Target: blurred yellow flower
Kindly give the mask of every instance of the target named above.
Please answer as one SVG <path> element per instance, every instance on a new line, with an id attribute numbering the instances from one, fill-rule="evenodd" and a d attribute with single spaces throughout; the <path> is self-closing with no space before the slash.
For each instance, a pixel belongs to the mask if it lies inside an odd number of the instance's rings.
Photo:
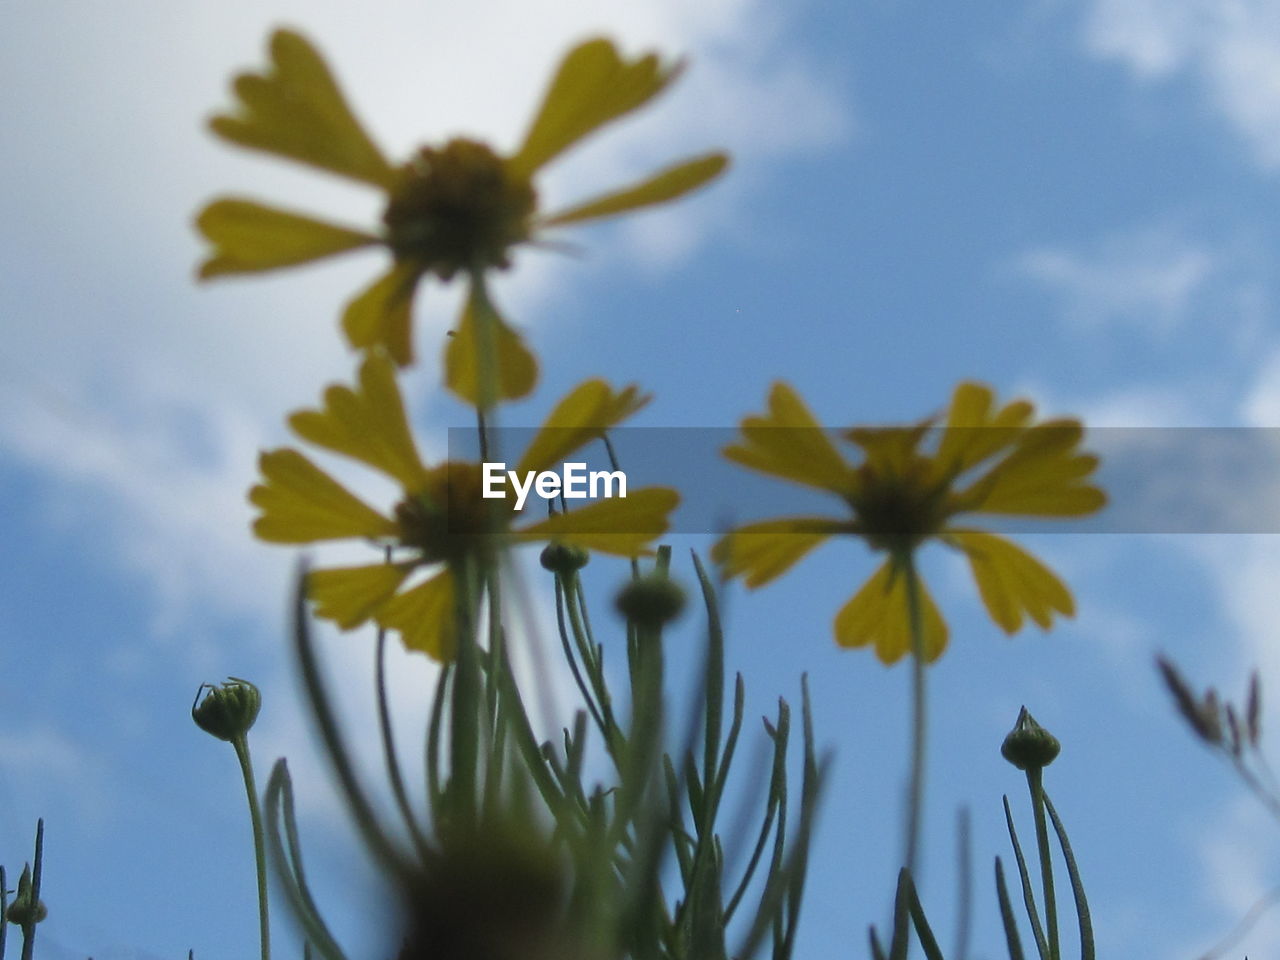
<path id="1" fill-rule="evenodd" d="M 341 226 L 242 198 L 217 198 L 198 215 L 197 227 L 213 248 L 198 270 L 201 279 L 289 267 L 373 244 L 388 248 L 392 266 L 347 304 L 341 323 L 349 343 L 356 349 L 384 348 L 399 366 L 412 363 L 411 312 L 416 287 L 428 273 L 445 282 L 461 272 L 471 286 L 459 326 L 446 349 L 446 384 L 466 401 L 483 407 L 529 394 L 536 380 L 537 363 L 518 335 L 495 311 L 485 288 L 485 271 L 509 267 L 512 247 L 541 239 L 546 230 L 673 200 L 715 178 L 728 164 L 724 153 L 710 153 L 670 166 L 642 181 L 553 213 L 540 212 L 533 178 L 547 164 L 591 133 L 649 102 L 679 74 L 679 65 L 663 65 L 654 54 L 625 61 L 608 39 L 592 39 L 573 48 L 561 62 L 518 150 L 502 156 L 484 143 L 462 138 L 422 148 L 401 165 L 390 163 L 353 114 L 323 58 L 302 35 L 282 29 L 271 36 L 269 70 L 239 75 L 234 81 L 235 109 L 211 119 L 213 133 L 238 145 L 270 153 L 359 181 L 386 194 L 381 228 L 371 231 Z"/>
<path id="2" fill-rule="evenodd" d="M 554 540 L 592 550 L 628 556 L 645 553 L 649 543 L 668 528 L 668 515 L 678 502 L 676 491 L 655 487 L 632 490 L 623 498 L 597 500 L 577 510 L 518 525 L 512 498 L 483 498 L 481 465 L 453 460 L 431 468 L 421 460 L 411 432 L 391 361 L 375 354 L 363 362 L 355 388 L 335 384 L 326 390 L 322 408 L 293 413 L 289 421 L 294 432 L 311 443 L 359 461 L 396 481 L 404 495 L 391 512 L 382 512 L 356 497 L 299 451 L 285 447 L 260 454 L 261 481 L 248 496 L 260 512 L 252 527 L 259 539 L 292 545 L 360 537 L 392 550 L 390 562 L 311 571 L 307 587 L 318 614 L 347 630 L 371 620 L 400 633 L 406 647 L 440 659 L 450 659 L 455 648 L 455 580 L 468 561 L 491 559 L 496 551 L 516 543 Z M 566 395 L 551 413 L 514 468 L 521 473 L 549 470 L 603 431 L 626 419 L 648 401 L 633 385 L 617 391 L 601 380 L 588 380 Z M 407 582 L 418 570 L 426 570 L 428 579 L 409 587 Z"/>
<path id="3" fill-rule="evenodd" d="M 958 385 L 941 428 L 931 419 L 909 427 L 851 429 L 842 435 L 862 452 L 856 464 L 847 460 L 792 388 L 780 382 L 772 386 L 766 414 L 743 419 L 740 440 L 723 451 L 729 459 L 755 470 L 836 494 L 852 512 L 852 519 L 797 517 L 747 524 L 720 540 L 712 553 L 730 577 L 741 577 L 749 588 L 759 587 L 784 573 L 817 545 L 837 533 L 857 536 L 890 556 L 837 614 L 833 627 L 838 644 L 849 647 L 873 645 L 881 661 L 893 664 L 912 649 L 905 565 L 915 549 L 931 538 L 965 553 L 983 602 L 993 621 L 1011 635 L 1021 628 L 1027 616 L 1048 630 L 1055 614 L 1073 616 L 1075 603 L 1064 583 L 1040 561 L 1005 538 L 963 526 L 964 518 L 980 514 L 1070 517 L 1092 514 L 1105 504 L 1105 494 L 1090 482 L 1098 458 L 1080 451 L 1084 427 L 1074 419 L 1035 422 L 1033 405 L 1021 400 L 999 407 L 990 388 L 973 382 Z M 920 584 L 920 610 L 925 660 L 934 661 L 947 646 L 948 629 L 928 591 Z"/>

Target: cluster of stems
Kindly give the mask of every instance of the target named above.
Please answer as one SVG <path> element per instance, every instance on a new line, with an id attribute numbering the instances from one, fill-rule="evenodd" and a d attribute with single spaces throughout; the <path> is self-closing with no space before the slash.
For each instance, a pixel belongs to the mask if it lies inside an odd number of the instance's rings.
<path id="1" fill-rule="evenodd" d="M 511 635 L 526 640 L 537 624 L 511 557 L 497 550 L 473 550 L 449 562 L 456 589 L 454 656 L 440 668 L 424 738 L 421 801 L 416 803 L 398 755 L 386 685 L 386 636 L 380 630 L 375 652 L 378 715 L 388 786 L 401 822 L 384 823 L 357 773 L 320 670 L 306 602 L 306 570 L 299 573 L 294 610 L 294 643 L 307 700 L 337 784 L 367 849 L 405 901 L 404 954 L 437 955 L 445 944 L 469 943 L 469 956 L 538 956 L 538 949 L 597 960 L 725 960 L 767 952 L 775 960 L 789 960 L 793 953 L 807 865 L 808 846 L 821 782 L 807 689 L 802 680 L 802 752 L 791 758 L 791 709 L 783 699 L 763 727 L 773 752 L 767 782 L 739 799 L 758 816 L 758 829 L 725 835 L 720 825 L 745 718 L 743 677 L 735 677 L 731 704 L 726 703 L 725 639 L 714 585 L 696 554 L 691 558 L 706 617 L 703 681 L 687 722 L 673 723 L 665 672 L 664 635 L 682 594 L 671 578 L 671 549 L 662 547 L 652 562 L 632 561 L 630 581 L 618 598 L 626 633 L 612 640 L 596 636 L 580 574 L 586 555 L 554 543 L 543 559 L 553 579 L 560 652 L 582 703 L 556 740 L 539 740 L 511 654 Z M 270 956 L 265 867 L 269 850 L 309 950 L 328 960 L 351 956 L 335 939 L 306 880 L 288 765 L 278 760 L 258 804 L 245 729 L 231 737 L 249 796 L 259 876 L 262 958 Z M 465 874 L 491 873 L 471 879 L 490 905 L 481 913 L 439 908 L 466 889 Z M 615 695 L 618 679 L 605 662 L 614 650 L 625 656 L 625 693 Z M 541 903 L 537 917 L 526 917 L 516 905 L 534 898 Z M 499 893 L 525 875 L 530 889 Z M 492 442 L 481 417 L 481 443 L 488 450 Z M 788 789 L 798 772 L 799 790 Z"/>

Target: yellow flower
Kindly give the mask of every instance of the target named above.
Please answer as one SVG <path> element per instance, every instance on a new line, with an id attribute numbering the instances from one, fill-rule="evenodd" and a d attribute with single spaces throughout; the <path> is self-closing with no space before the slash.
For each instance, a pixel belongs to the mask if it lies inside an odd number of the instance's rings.
<path id="1" fill-rule="evenodd" d="M 393 257 L 389 269 L 347 304 L 341 325 L 352 348 L 384 347 L 399 366 L 413 362 L 410 323 L 415 288 L 428 273 L 446 282 L 460 272 L 469 278 L 470 290 L 459 327 L 445 350 L 447 385 L 468 402 L 482 406 L 527 395 L 536 381 L 537 363 L 518 335 L 494 310 L 483 285 L 486 270 L 508 268 L 513 247 L 537 241 L 550 229 L 670 201 L 710 181 L 728 165 L 724 153 L 710 153 L 670 166 L 642 181 L 551 214 L 540 211 L 533 179 L 544 166 L 598 129 L 644 105 L 672 83 L 681 67 L 660 63 L 655 54 L 625 61 L 608 39 L 592 39 L 573 48 L 562 61 L 518 150 L 502 156 L 484 143 L 460 138 L 420 149 L 404 163 L 393 166 L 355 118 L 323 58 L 302 35 L 281 29 L 270 38 L 271 67 L 265 72 L 241 74 L 234 80 L 235 110 L 211 119 L 213 133 L 238 145 L 287 158 L 373 186 L 386 196 L 381 227 L 373 231 L 341 226 L 241 198 L 217 198 L 198 215 L 197 227 L 214 248 L 198 269 L 201 279 L 289 267 L 362 247 L 383 245 Z"/>
<path id="2" fill-rule="evenodd" d="M 480 464 L 451 461 L 432 467 L 421 461 L 411 432 L 391 361 L 375 354 L 363 362 L 356 387 L 329 386 L 320 409 L 297 411 L 289 420 L 292 429 L 307 441 L 359 461 L 395 480 L 404 494 L 391 512 L 379 511 L 351 493 L 299 451 L 285 447 L 260 454 L 261 481 L 248 496 L 260 512 L 252 527 L 260 539 L 289 545 L 360 537 L 392 550 L 391 562 L 318 570 L 309 574 L 308 589 L 317 614 L 348 630 L 371 620 L 400 633 L 406 647 L 446 660 L 455 650 L 455 578 L 470 560 L 491 558 L 495 552 L 514 543 L 556 540 L 587 549 L 628 556 L 645 553 L 649 543 L 668 528 L 668 515 L 678 502 L 676 491 L 655 487 L 629 491 L 627 497 L 599 500 L 577 510 L 520 525 L 511 499 L 484 499 Z M 648 400 L 633 385 L 617 391 L 601 380 L 588 380 L 561 399 L 514 468 L 520 472 L 551 470 L 574 451 L 641 408 Z M 416 571 L 427 570 L 427 580 L 410 587 L 406 583 Z"/>
<path id="3" fill-rule="evenodd" d="M 852 518 L 796 517 L 749 524 L 720 539 L 712 553 L 730 577 L 741 577 L 749 588 L 757 588 L 783 574 L 813 548 L 834 534 L 854 534 L 890 556 L 837 614 L 833 627 L 838 644 L 849 647 L 873 645 L 882 662 L 894 663 L 912 649 L 905 564 L 922 543 L 935 539 L 966 554 L 983 603 L 994 622 L 1010 635 L 1020 630 L 1027 616 L 1048 630 L 1055 614 L 1073 616 L 1074 602 L 1066 586 L 1040 561 L 1005 538 L 964 526 L 966 518 L 981 514 L 1065 517 L 1088 515 L 1105 505 L 1105 493 L 1088 481 L 1099 463 L 1095 456 L 1079 451 L 1084 428 L 1074 419 L 1035 422 L 1033 405 L 1021 400 L 999 407 L 990 388 L 972 382 L 958 385 L 941 429 L 931 419 L 909 427 L 849 429 L 843 436 L 862 452 L 856 464 L 847 460 L 789 385 L 774 384 L 765 414 L 744 419 L 741 440 L 724 449 L 727 458 L 755 470 L 836 494 L 852 512 Z M 922 583 L 920 609 L 925 657 L 929 662 L 941 655 L 947 643 L 947 625 Z"/>

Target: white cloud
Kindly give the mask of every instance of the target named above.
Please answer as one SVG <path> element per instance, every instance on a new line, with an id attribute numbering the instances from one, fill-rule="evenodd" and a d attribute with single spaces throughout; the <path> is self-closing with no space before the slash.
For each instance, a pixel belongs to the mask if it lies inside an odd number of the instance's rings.
<path id="1" fill-rule="evenodd" d="M 118 797 L 118 792 L 108 788 L 106 769 L 100 758 L 77 744 L 56 727 L 54 721 L 20 722 L 8 725 L 0 738 L 0 795 L 9 809 L 31 809 L 34 797 L 47 798 L 51 787 L 62 791 L 76 815 L 89 822 L 99 819 Z"/>
<path id="2" fill-rule="evenodd" d="M 1278 879 L 1274 866 L 1280 845 L 1275 821 L 1266 815 L 1253 797 L 1241 796 L 1227 807 L 1217 821 L 1207 826 L 1200 838 L 1200 851 L 1210 894 L 1222 918 L 1221 942 L 1227 947 L 1221 955 L 1274 956 L 1280 948 L 1280 914 L 1273 902 L 1271 908 L 1258 913 L 1253 924 L 1241 923 L 1251 918 L 1252 909 L 1266 898 L 1274 901 Z M 1238 930 L 1240 935 L 1228 945 L 1224 940 Z M 1201 944 L 1197 947 L 1202 950 L 1210 945 Z"/>
<path id="3" fill-rule="evenodd" d="M 1230 662 L 1240 679 L 1255 667 L 1265 676 L 1280 676 L 1280 650 L 1274 642 L 1274 625 L 1280 617 L 1280 597 L 1274 586 L 1280 580 L 1280 545 L 1273 536 L 1221 535 L 1177 539 L 1185 549 L 1201 562 L 1214 583 L 1231 636 L 1225 639 L 1224 650 L 1231 651 Z M 1240 421 L 1250 427 L 1272 427 L 1280 414 L 1280 399 L 1275 396 L 1274 382 L 1280 362 L 1280 353 L 1276 353 L 1261 365 L 1252 383 L 1245 387 L 1240 404 Z M 1259 505 L 1275 499 L 1275 490 L 1257 490 L 1254 495 L 1240 498 L 1241 509 L 1259 509 Z"/>
<path id="4" fill-rule="evenodd" d="M 1261 364 L 1254 384 L 1242 403 L 1242 417 L 1249 425 L 1263 428 L 1280 426 L 1280 348 L 1272 352 Z"/>
<path id="5" fill-rule="evenodd" d="M 1214 634 L 1208 675 L 1192 677 L 1196 686 L 1214 685 L 1228 700 L 1240 701 L 1250 672 L 1258 669 L 1264 681 L 1264 745 L 1280 717 L 1274 698 L 1266 695 L 1271 679 L 1280 674 L 1280 650 L 1275 643 L 1275 625 L 1280 615 L 1280 598 L 1274 586 L 1280 579 L 1280 546 L 1274 536 L 1218 535 L 1168 538 L 1166 543 L 1197 561 L 1211 583 L 1222 627 Z M 1231 799 L 1220 807 L 1220 815 L 1194 825 L 1194 833 L 1185 839 L 1199 853 L 1204 903 L 1214 911 L 1216 925 L 1206 929 L 1203 940 L 1186 943 L 1182 953 L 1196 957 L 1230 933 L 1260 899 L 1276 890 L 1279 879 L 1274 868 L 1280 837 L 1276 822 L 1246 790 L 1223 769 L 1216 773 L 1207 767 L 1214 778 L 1221 776 L 1220 790 Z M 1275 353 L 1259 365 L 1252 380 L 1241 385 L 1238 413 L 1240 423 L 1252 426 L 1274 426 L 1280 406 L 1273 387 L 1280 355 Z M 1280 947 L 1280 909 L 1273 906 L 1224 954 L 1234 956 L 1273 956 Z"/>
<path id="6" fill-rule="evenodd" d="M 707 4 L 522 0 L 443 6 L 389 0 L 370 6 L 285 0 L 269 10 L 244 0 L 179 9 L 158 0 L 128 0 L 111 8 L 55 3 L 25 7 L 0 36 L 0 116 L 10 148 L 0 153 L 0 176 L 9 186 L 0 227 L 0 311 L 8 335 L 0 375 L 0 455 L 41 477 L 41 518 L 68 531 L 87 558 L 146 587 L 135 594 L 151 613 L 153 637 L 96 653 L 116 684 L 151 695 L 158 676 L 215 676 L 246 657 L 261 668 L 252 678 L 277 698 L 255 733 L 255 754 L 264 775 L 270 757 L 289 755 L 304 814 L 326 834 L 343 815 L 306 723 L 287 693 L 288 651 L 261 641 L 280 636 L 292 569 L 291 552 L 254 542 L 244 490 L 255 480 L 257 451 L 284 440 L 283 414 L 317 399 L 324 382 L 350 379 L 353 364 L 335 329 L 339 305 L 380 268 L 378 256 L 364 255 L 282 275 L 196 287 L 189 278 L 200 251 L 189 218 L 214 192 L 242 192 L 359 223 L 377 215 L 375 200 L 354 188 L 218 144 L 201 129 L 201 119 L 227 103 L 230 73 L 263 64 L 266 31 L 278 22 L 301 25 L 325 51 L 360 115 L 394 156 L 422 141 L 467 131 L 508 147 L 516 142 L 553 63 L 569 42 L 604 29 L 632 53 L 650 46 L 691 59 L 688 74 L 652 108 L 565 159 L 540 186 L 549 205 L 609 188 L 688 153 L 725 146 L 735 153 L 735 179 L 682 208 L 617 230 L 586 262 L 527 250 L 497 288 L 500 302 L 518 327 L 546 326 L 578 280 L 640 264 L 655 271 L 719 234 L 747 205 L 726 200 L 766 176 L 770 161 L 820 147 L 848 131 L 847 115 L 764 2 L 721 0 Z M 407 775 L 420 784 L 420 741 L 435 668 L 392 644 L 392 695 Z M 353 742 L 376 743 L 368 635 L 327 643 L 331 675 L 342 681 L 343 718 Z M 421 300 L 417 341 L 426 361 L 406 384 L 413 408 L 437 423 L 435 351 L 456 310 L 456 292 L 431 288 Z M 576 699 L 562 670 L 540 670 L 533 661 L 519 665 L 538 733 L 549 736 Z M 362 749 L 360 763 L 376 794 L 385 794 L 378 751 Z M 71 770 L 70 744 L 49 741 L 43 760 Z M 360 493 L 381 493 L 364 473 L 342 474 Z M 421 434 L 428 452 L 444 447 L 439 429 Z M 545 648 L 552 619 L 540 607 L 535 614 Z"/>
<path id="7" fill-rule="evenodd" d="M 1255 163 L 1271 172 L 1280 169 L 1280 23 L 1273 0 L 1094 0 L 1085 19 L 1083 41 L 1088 52 L 1097 57 L 1120 62 L 1146 83 L 1186 78 L 1194 82 L 1205 104 L 1219 115 L 1250 148 Z"/>
<path id="8" fill-rule="evenodd" d="M 1158 385 L 1134 385 L 1120 388 L 1106 394 L 1085 399 L 1070 407 L 1090 428 L 1153 428 L 1206 426 L 1204 404 L 1195 402 L 1183 387 Z"/>
<path id="9" fill-rule="evenodd" d="M 0 155 L 0 175 L 13 187 L 0 232 L 5 265 L 0 310 L 13 331 L 0 384 L 0 433 L 7 454 L 55 480 L 55 509 L 70 522 L 111 530 L 98 552 L 151 579 L 159 602 L 158 629 L 172 630 L 193 605 L 206 603 L 231 614 L 276 615 L 284 565 L 248 539 L 243 498 L 257 449 L 282 439 L 282 413 L 314 399 L 325 380 L 350 378 L 351 361 L 334 330 L 338 305 L 379 268 L 373 255 L 262 280 L 230 281 L 197 291 L 187 279 L 199 252 L 188 222 L 200 200 L 220 190 L 247 192 L 361 221 L 377 214 L 373 199 L 352 188 L 217 143 L 200 129 L 200 119 L 227 103 L 230 72 L 263 63 L 266 30 L 275 23 L 298 23 L 324 48 L 357 110 L 394 155 L 418 141 L 470 130 L 507 147 L 517 140 L 553 63 L 568 42 L 604 29 L 633 52 L 651 45 L 691 59 L 688 74 L 652 109 L 570 156 L 542 186 L 550 204 L 615 185 L 683 154 L 728 145 L 750 183 L 768 160 L 828 143 L 848 128 L 843 109 L 788 40 L 784 23 L 758 0 L 722 0 L 694 8 L 674 0 L 652 3 L 520 2 L 434 7 L 392 0 L 359 11 L 341 3 L 282 2 L 265 15 L 260 5 L 238 0 L 182 13 L 156 0 L 133 0 L 115 8 L 38 5 L 11 19 L 0 45 L 0 110 L 13 148 Z M 693 249 L 732 214 L 714 193 L 675 212 L 638 220 L 589 265 L 527 251 L 498 295 L 518 326 L 544 322 L 567 281 L 645 261 L 654 268 Z M 423 299 L 418 338 L 427 362 L 411 382 L 419 410 L 438 379 L 431 361 L 454 309 L 454 295 L 431 290 Z"/>
<path id="10" fill-rule="evenodd" d="M 1096 328 L 1111 324 L 1130 324 L 1156 335 L 1169 335 L 1184 323 L 1219 270 L 1218 255 L 1202 243 L 1196 242 L 1169 228 L 1157 227 L 1108 235 L 1080 250 L 1062 246 L 1041 246 L 1018 255 L 1013 266 L 1019 274 L 1048 288 L 1061 300 L 1065 320 L 1081 328 Z"/>

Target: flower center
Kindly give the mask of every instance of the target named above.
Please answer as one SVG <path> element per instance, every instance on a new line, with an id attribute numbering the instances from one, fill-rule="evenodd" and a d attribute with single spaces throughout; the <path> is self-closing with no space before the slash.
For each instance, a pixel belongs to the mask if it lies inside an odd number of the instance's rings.
<path id="1" fill-rule="evenodd" d="M 948 516 L 946 485 L 929 482 L 929 461 L 917 457 L 904 473 L 883 473 L 865 465 L 860 468 L 861 478 L 857 495 L 847 497 L 857 516 L 859 525 L 868 543 L 875 549 L 893 551 L 913 548 L 926 538 L 940 532 Z"/>
<path id="2" fill-rule="evenodd" d="M 536 193 L 527 178 L 513 174 L 505 161 L 484 144 L 466 139 L 452 139 L 443 148 L 424 147 L 399 170 L 384 217 L 389 243 L 397 258 L 416 260 L 447 282 L 458 270 L 509 267 L 508 249 L 530 237 L 530 219 L 536 207 Z"/>
<path id="3" fill-rule="evenodd" d="M 492 550 L 496 545 L 495 535 L 506 532 L 512 513 L 512 503 L 505 499 L 484 498 L 480 464 L 451 461 L 428 472 L 428 481 L 422 491 L 402 501 L 395 509 L 402 545 L 421 551 L 423 563 L 456 563 L 467 557 Z"/>

